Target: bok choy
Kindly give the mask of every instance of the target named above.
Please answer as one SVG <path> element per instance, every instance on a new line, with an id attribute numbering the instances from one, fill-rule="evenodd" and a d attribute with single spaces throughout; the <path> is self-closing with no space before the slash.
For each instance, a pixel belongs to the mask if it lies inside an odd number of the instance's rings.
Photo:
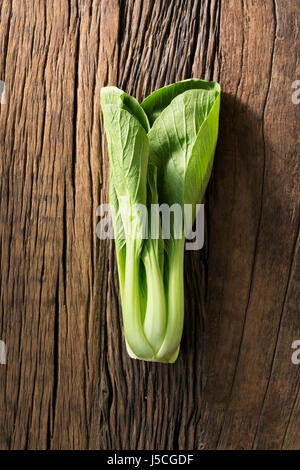
<path id="1" fill-rule="evenodd" d="M 185 242 L 184 219 L 178 229 L 174 217 L 170 217 L 170 236 L 165 237 L 162 231 L 162 220 L 153 216 L 151 207 L 155 205 L 180 206 L 184 215 L 184 208 L 188 203 L 192 208 L 192 215 L 188 221 L 188 231 L 192 229 L 196 214 L 196 204 L 201 202 L 211 173 L 218 132 L 220 100 L 220 84 L 196 79 L 190 79 L 167 86 L 152 93 L 140 105 L 137 100 L 116 87 L 106 87 L 101 90 L 101 101 L 110 162 L 110 203 L 116 249 L 124 329 L 127 349 L 130 357 L 151 361 L 173 363 L 178 356 L 184 320 L 184 250 Z M 149 229 L 156 226 L 156 237 Z"/>

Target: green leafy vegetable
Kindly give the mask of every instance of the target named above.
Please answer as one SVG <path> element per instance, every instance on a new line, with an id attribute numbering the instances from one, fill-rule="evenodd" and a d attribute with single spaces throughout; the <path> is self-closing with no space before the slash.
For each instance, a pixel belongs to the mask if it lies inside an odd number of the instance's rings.
<path id="1" fill-rule="evenodd" d="M 126 344 L 130 356 L 139 359 L 162 362 L 174 362 L 178 355 L 184 320 L 184 279 L 183 275 L 184 257 L 184 206 L 191 203 L 193 210 L 186 233 L 191 230 L 196 216 L 196 204 L 202 201 L 211 172 L 217 139 L 220 102 L 220 86 L 214 82 L 190 79 L 167 86 L 152 93 L 140 104 L 133 98 L 114 86 L 101 89 L 101 102 L 107 139 L 110 162 L 110 202 L 114 229 Z M 175 216 L 171 217 L 170 237 L 165 239 L 162 230 L 162 220 L 152 212 L 152 206 L 165 204 L 171 208 L 177 205 L 181 208 L 182 219 L 179 228 L 175 222 Z M 156 236 L 149 230 L 156 226 Z"/>

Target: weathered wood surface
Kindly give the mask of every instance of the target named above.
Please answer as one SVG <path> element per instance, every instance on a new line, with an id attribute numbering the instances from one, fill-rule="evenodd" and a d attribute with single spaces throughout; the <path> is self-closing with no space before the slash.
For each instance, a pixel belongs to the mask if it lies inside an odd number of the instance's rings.
<path id="1" fill-rule="evenodd" d="M 0 79 L 6 82 L 6 104 L 0 105 L 1 199 L 1 292 L 0 337 L 7 345 L 7 364 L 0 366 L 0 448 L 5 449 L 216 449 L 300 449 L 300 429 L 299 366 L 291 364 L 291 343 L 300 337 L 299 296 L 299 106 L 292 104 L 292 82 L 300 78 L 299 57 L 299 0 L 185 0 L 51 0 L 0 0 Z M 100 87 L 114 83 L 140 99 L 159 86 L 192 76 L 219 80 L 223 91 L 219 141 L 213 175 L 206 198 L 207 235 L 204 251 L 186 253 L 186 320 L 180 359 L 172 366 L 131 361 L 127 356 L 122 337 L 114 245 L 96 238 L 97 206 L 107 200 L 108 162 L 100 113 Z"/>

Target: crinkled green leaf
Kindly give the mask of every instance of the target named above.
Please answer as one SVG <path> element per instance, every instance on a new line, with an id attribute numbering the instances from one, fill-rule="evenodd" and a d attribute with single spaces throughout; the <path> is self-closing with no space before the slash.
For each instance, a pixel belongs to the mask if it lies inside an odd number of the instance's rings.
<path id="1" fill-rule="evenodd" d="M 211 108 L 201 126 L 191 152 L 185 174 L 183 196 L 184 204 L 192 204 L 194 207 L 196 203 L 201 203 L 212 171 L 213 161 L 218 134 L 219 122 L 220 94 L 218 94 Z"/>
<path id="2" fill-rule="evenodd" d="M 144 225 L 135 209 L 137 204 L 146 205 L 146 199 L 147 172 L 148 160 L 148 142 L 147 135 L 144 129 L 136 119 L 127 111 L 112 104 L 104 104 L 102 107 L 107 138 L 108 148 L 112 170 L 113 179 L 126 236 L 134 233 L 139 232 L 141 238 L 143 237 Z"/>
<path id="3" fill-rule="evenodd" d="M 171 84 L 161 88 L 155 91 L 146 98 L 141 104 L 148 117 L 151 127 L 153 123 L 161 113 L 172 101 L 175 97 L 189 90 L 193 90 L 200 89 L 209 91 L 211 90 L 215 90 L 216 87 L 216 83 L 193 78 L 177 82 L 178 83 Z"/>
<path id="4" fill-rule="evenodd" d="M 111 173 L 110 177 L 109 192 L 109 199 L 111 212 L 111 216 L 114 232 L 114 237 L 115 241 L 117 258 L 118 270 L 120 286 L 121 293 L 121 297 L 123 297 L 124 285 L 126 252 L 125 233 L 122 220 L 121 215 L 119 208 L 119 204 L 114 184 L 113 178 Z"/>
<path id="5" fill-rule="evenodd" d="M 176 97 L 160 114 L 156 119 L 148 135 L 150 147 L 149 154 L 150 162 L 158 167 L 159 181 L 159 200 L 170 205 L 178 203 L 182 206 L 187 203 L 194 204 L 201 202 L 211 169 L 217 137 L 218 127 L 219 98 L 220 92 L 219 85 L 214 88 L 207 90 L 198 89 L 185 91 Z"/>
<path id="6" fill-rule="evenodd" d="M 102 88 L 101 93 L 101 104 L 102 108 L 106 105 L 113 105 L 119 108 L 127 110 L 132 116 L 136 118 L 146 131 L 147 133 L 150 129 L 150 127 L 147 115 L 146 114 L 142 107 L 135 98 L 129 95 L 123 91 L 116 87 L 108 87 Z"/>
<path id="7" fill-rule="evenodd" d="M 149 249 L 149 245 L 152 244 L 152 246 L 155 251 L 161 269 L 163 269 L 164 245 L 161 232 L 161 226 L 159 217 L 154 217 L 152 221 L 152 205 L 158 205 L 159 203 L 157 187 L 157 167 L 148 163 L 147 194 L 147 198 L 148 220 L 148 237 L 147 242 L 145 239 L 144 248 L 144 253 Z M 156 238 L 151 237 L 152 235 Z"/>

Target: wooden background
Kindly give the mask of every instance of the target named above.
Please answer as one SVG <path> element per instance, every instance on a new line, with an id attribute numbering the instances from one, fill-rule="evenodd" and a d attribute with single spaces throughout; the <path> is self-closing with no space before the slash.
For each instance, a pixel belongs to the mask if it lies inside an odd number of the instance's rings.
<path id="1" fill-rule="evenodd" d="M 8 449 L 300 449 L 300 422 L 299 367 L 291 363 L 291 343 L 300 337 L 299 293 L 300 289 L 299 235 L 299 105 L 292 104 L 292 82 L 300 77 L 299 0 L 93 0 L 0 0 L 0 79 L 6 82 L 6 104 L 0 105 L 1 196 L 0 201 L 1 270 L 0 337 L 7 345 L 7 365 L 0 365 L 0 448 Z M 190 76 L 219 80 L 223 89 L 219 140 L 212 179 L 206 197 L 206 239 L 204 251 L 186 253 L 186 321 L 180 357 L 174 365 L 162 365 L 129 360 L 124 345 L 113 242 L 99 242 L 96 236 L 97 206 L 107 201 L 108 161 L 100 110 L 100 87 L 113 83 L 140 99 L 158 87 Z"/>

